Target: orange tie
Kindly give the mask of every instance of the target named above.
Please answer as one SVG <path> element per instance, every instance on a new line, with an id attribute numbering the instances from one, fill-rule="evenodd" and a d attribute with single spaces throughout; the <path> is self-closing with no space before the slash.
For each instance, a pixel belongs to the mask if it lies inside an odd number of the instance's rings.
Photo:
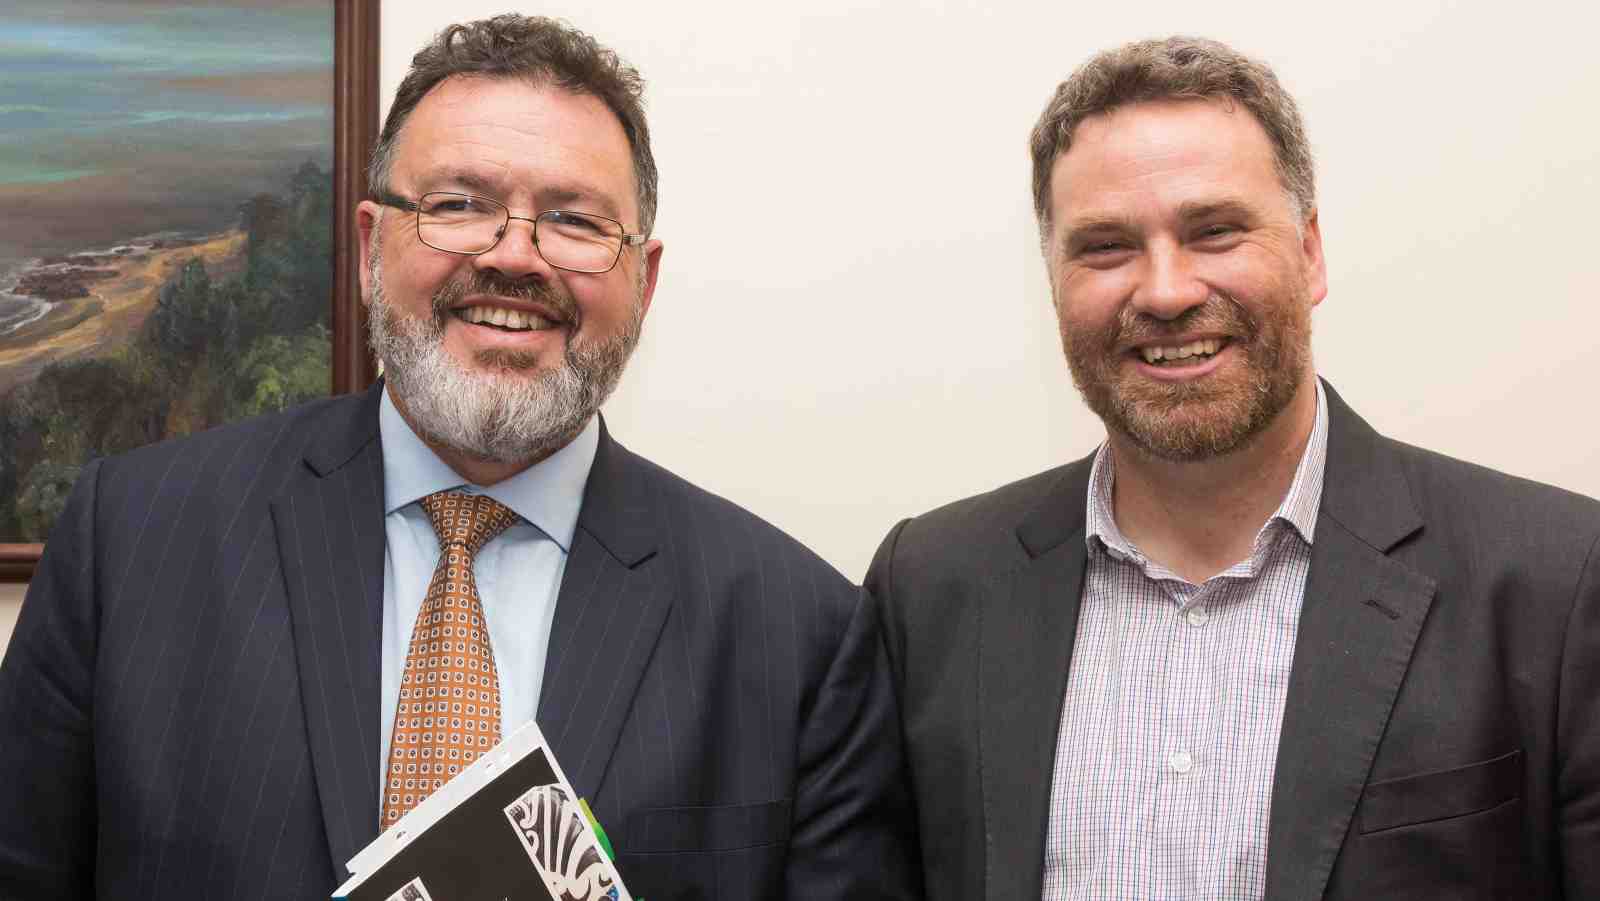
<path id="1" fill-rule="evenodd" d="M 440 557 L 415 623 L 403 672 L 392 736 L 380 829 L 386 829 L 501 740 L 501 716 L 498 678 L 485 618 L 472 573 L 475 554 L 490 540 L 519 519 L 514 512 L 489 497 L 446 490 L 421 499 L 442 545 Z"/>

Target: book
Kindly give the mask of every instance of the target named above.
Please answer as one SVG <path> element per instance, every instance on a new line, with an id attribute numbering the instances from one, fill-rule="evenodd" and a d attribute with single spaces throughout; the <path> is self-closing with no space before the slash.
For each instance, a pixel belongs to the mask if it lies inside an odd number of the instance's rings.
<path id="1" fill-rule="evenodd" d="M 419 804 L 346 863 L 351 876 L 331 897 L 336 901 L 632 901 L 588 815 L 586 803 L 575 794 L 538 727 L 531 722 L 508 737 Z"/>

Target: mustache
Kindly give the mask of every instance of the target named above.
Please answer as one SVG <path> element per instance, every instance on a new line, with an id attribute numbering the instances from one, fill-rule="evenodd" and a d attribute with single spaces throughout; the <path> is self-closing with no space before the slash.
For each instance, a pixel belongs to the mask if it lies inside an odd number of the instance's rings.
<path id="1" fill-rule="evenodd" d="M 1135 312 L 1125 305 L 1120 312 L 1117 325 L 1109 336 L 1112 348 L 1173 338 L 1188 333 L 1200 331 L 1221 333 L 1247 341 L 1254 338 L 1259 330 L 1254 319 L 1238 301 L 1226 294 L 1214 291 L 1202 305 L 1192 307 L 1173 319 L 1161 319 L 1147 313 Z"/>
<path id="2" fill-rule="evenodd" d="M 512 279 L 492 271 L 473 271 L 462 277 L 451 281 L 437 291 L 432 300 L 432 313 L 437 323 L 444 325 L 451 309 L 469 295 L 491 295 L 511 300 L 538 304 L 547 308 L 561 319 L 575 326 L 580 325 L 578 304 L 567 292 L 544 280 Z"/>

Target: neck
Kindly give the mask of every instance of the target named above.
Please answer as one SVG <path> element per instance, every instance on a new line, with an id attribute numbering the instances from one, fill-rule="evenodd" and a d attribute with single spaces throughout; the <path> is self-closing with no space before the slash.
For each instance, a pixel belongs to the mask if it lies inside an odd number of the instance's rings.
<path id="1" fill-rule="evenodd" d="M 587 419 L 573 434 L 567 436 L 550 450 L 532 455 L 525 459 L 511 462 L 505 462 L 487 459 L 439 442 L 417 428 L 402 399 L 386 386 L 386 390 L 400 415 L 414 434 L 448 466 L 470 484 L 481 486 L 490 486 L 523 472 L 550 456 L 556 451 L 570 443 L 587 423 Z"/>
<path id="2" fill-rule="evenodd" d="M 1203 461 L 1175 462 L 1152 457 L 1117 433 L 1107 436 L 1116 469 L 1112 503 L 1118 529 L 1148 557 L 1197 585 L 1250 555 L 1256 535 L 1281 504 L 1291 484 L 1317 417 L 1315 376 L 1306 377 L 1290 404 L 1259 434 L 1231 453 Z"/>

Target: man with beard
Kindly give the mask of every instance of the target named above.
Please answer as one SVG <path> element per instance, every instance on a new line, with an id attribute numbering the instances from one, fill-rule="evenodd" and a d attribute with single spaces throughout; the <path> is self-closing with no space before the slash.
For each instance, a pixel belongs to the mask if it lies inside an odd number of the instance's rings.
<path id="1" fill-rule="evenodd" d="M 1314 374 L 1309 317 L 1327 290 L 1309 147 L 1295 105 L 1268 68 L 1212 41 L 1176 38 L 1138 43 L 1096 55 L 1059 87 L 1033 133 L 1034 200 L 1066 357 L 1081 395 L 1106 425 L 1106 442 L 1090 457 L 898 524 L 878 551 L 867 581 L 882 606 L 921 826 L 930 899 L 1600 898 L 1600 504 L 1381 438 Z"/>
<path id="2" fill-rule="evenodd" d="M 413 59 L 373 155 L 372 199 L 359 205 L 363 290 L 386 379 L 363 396 L 337 398 L 89 465 L 47 546 L 0 674 L 0 894 L 16 898 L 329 897 L 353 854 L 506 734 L 536 719 L 566 774 L 613 838 L 619 872 L 637 898 L 913 898 L 917 872 L 896 715 L 877 621 L 863 593 L 775 528 L 622 449 L 597 414 L 636 343 L 656 285 L 663 245 L 651 236 L 657 181 L 637 73 L 586 35 L 551 20 L 505 16 L 448 29 Z"/>

